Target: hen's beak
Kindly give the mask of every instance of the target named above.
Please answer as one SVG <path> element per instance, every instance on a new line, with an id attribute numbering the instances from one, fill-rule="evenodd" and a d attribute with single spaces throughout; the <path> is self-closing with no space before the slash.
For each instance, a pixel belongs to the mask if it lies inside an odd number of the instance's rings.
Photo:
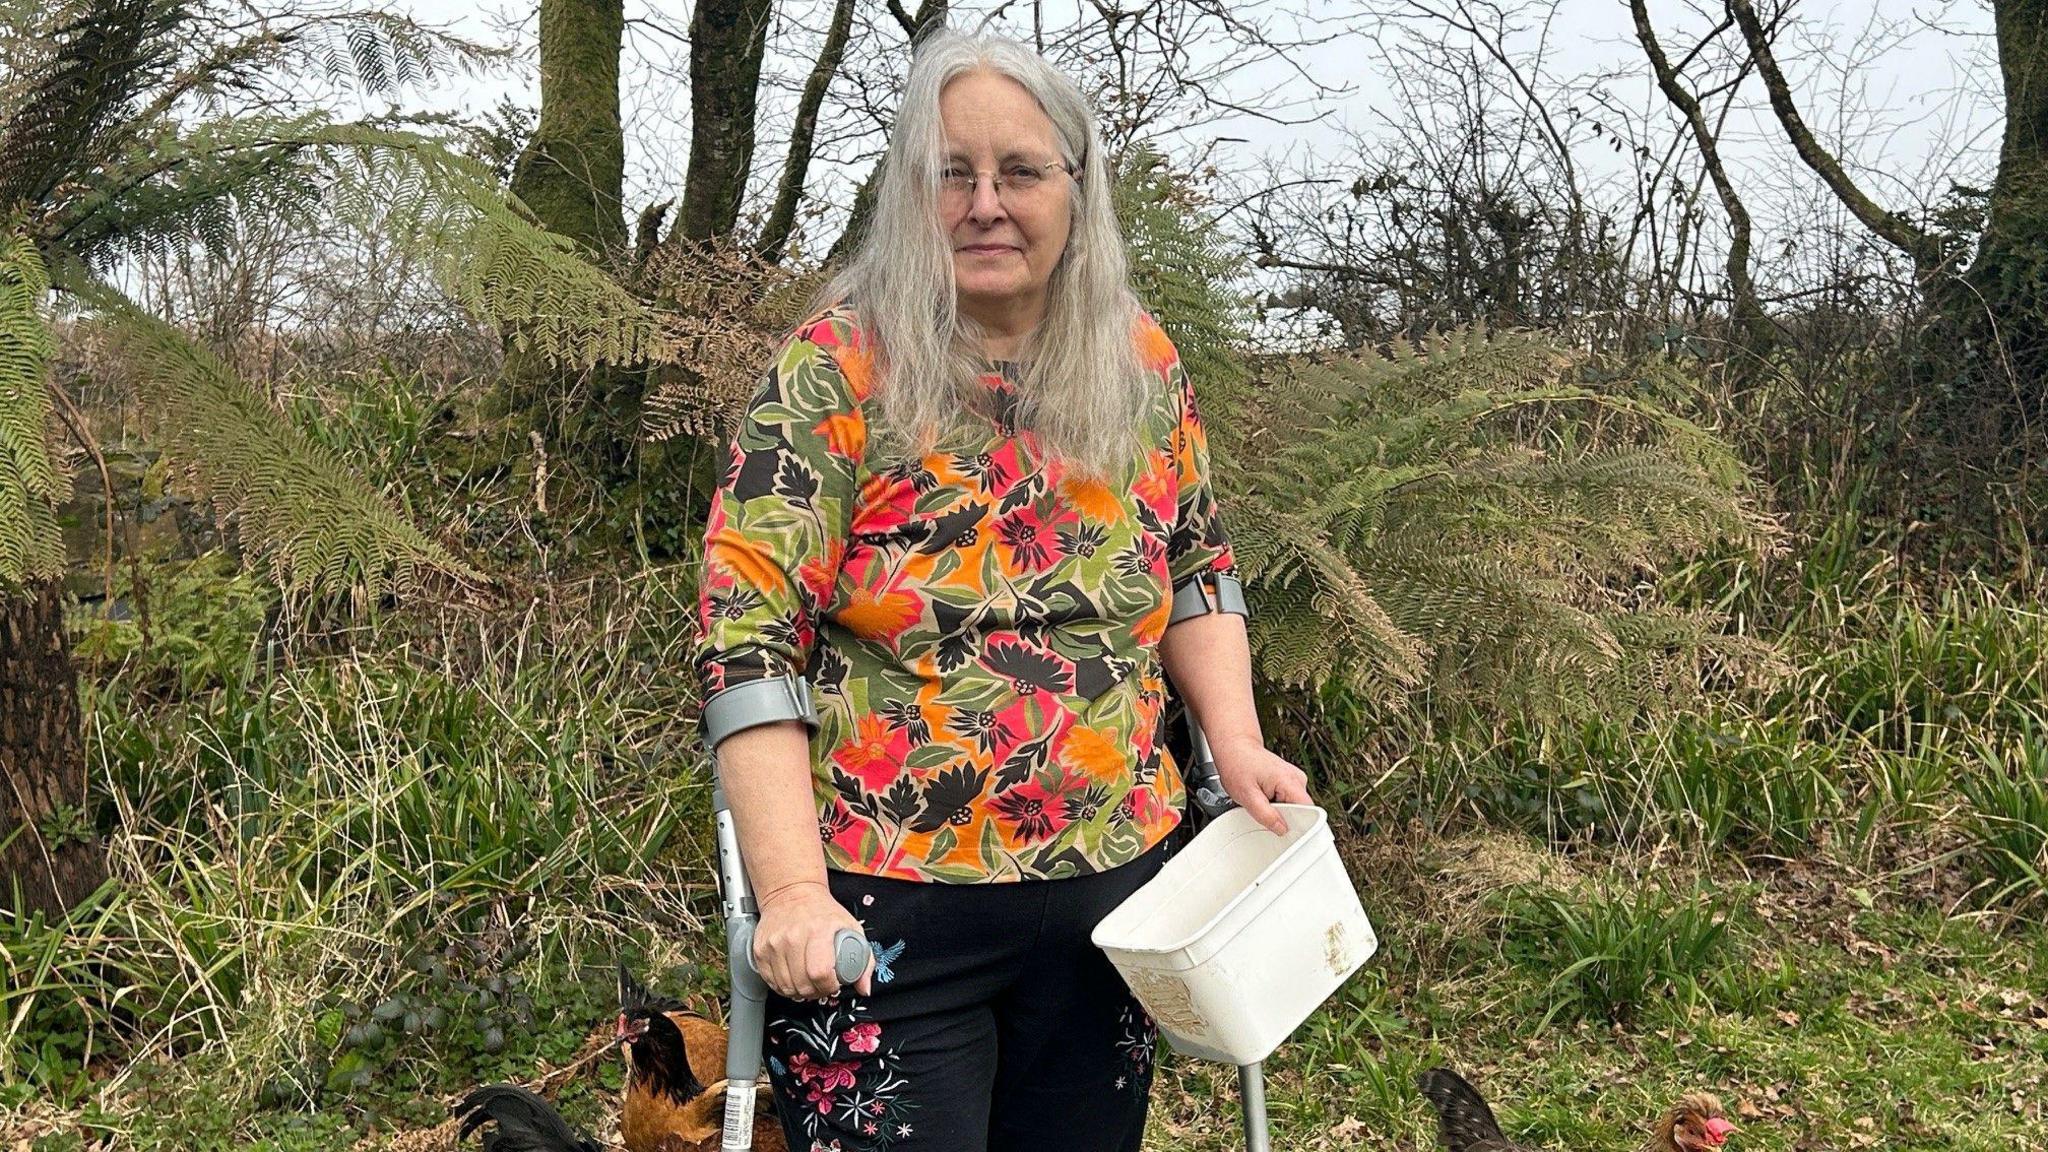
<path id="1" fill-rule="evenodd" d="M 1730 1134 L 1737 1130 L 1737 1126 L 1724 1118 L 1717 1117 L 1706 1120 L 1706 1133 L 1709 1143 L 1713 1146 L 1718 1147 L 1725 1143 Z"/>

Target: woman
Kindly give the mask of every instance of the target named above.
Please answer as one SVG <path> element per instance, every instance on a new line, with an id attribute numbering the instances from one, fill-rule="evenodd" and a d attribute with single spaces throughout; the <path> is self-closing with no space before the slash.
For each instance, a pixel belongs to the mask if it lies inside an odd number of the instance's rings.
<path id="1" fill-rule="evenodd" d="M 1163 669 L 1203 726 L 1228 793 L 1271 828 L 1285 830 L 1270 801 L 1309 802 L 1302 772 L 1264 749 L 1253 706 L 1242 597 L 1209 485 L 1204 432 L 1171 342 L 1132 297 L 1095 121 L 1075 86 L 1027 48 L 1006 39 L 939 33 L 919 47 L 894 126 L 866 244 L 778 353 L 741 426 L 708 524 L 699 670 L 705 721 L 760 907 L 754 956 L 769 987 L 769 1069 L 793 1149 L 1137 1150 L 1144 1122 L 1154 1030 L 1088 934 L 1105 913 L 1158 871 L 1183 807 L 1183 780 L 1162 744 Z M 848 995 L 832 977 L 831 939 L 847 925 L 867 934 L 876 962 Z"/>

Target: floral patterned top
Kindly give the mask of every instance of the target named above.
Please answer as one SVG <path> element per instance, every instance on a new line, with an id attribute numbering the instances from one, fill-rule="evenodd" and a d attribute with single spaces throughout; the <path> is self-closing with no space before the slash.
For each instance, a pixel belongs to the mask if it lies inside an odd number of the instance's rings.
<path id="1" fill-rule="evenodd" d="M 1122 487 L 1073 477 L 1040 456 L 1034 432 L 1015 429 L 1015 365 L 997 364 L 980 380 L 991 391 L 984 439 L 878 470 L 869 466 L 864 406 L 870 394 L 873 348 L 844 304 L 804 322 L 782 345 L 741 422 L 707 523 L 696 669 L 705 696 L 754 679 L 804 673 L 821 726 L 810 737 L 820 827 L 828 868 L 909 879 L 966 882 L 1053 878 L 1099 872 L 1134 859 L 1178 824 L 1185 788 L 1163 740 L 1164 679 L 1157 653 L 1175 589 L 1204 571 L 1235 572 L 1207 476 L 1208 448 L 1191 389 L 1169 337 L 1143 314 L 1136 333 L 1146 365 L 1161 378 L 1143 443 Z"/>

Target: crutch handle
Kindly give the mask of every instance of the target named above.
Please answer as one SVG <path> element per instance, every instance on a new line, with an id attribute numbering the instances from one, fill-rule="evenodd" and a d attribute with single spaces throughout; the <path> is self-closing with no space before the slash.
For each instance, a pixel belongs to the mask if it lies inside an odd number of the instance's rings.
<path id="1" fill-rule="evenodd" d="M 759 916 L 740 853 L 736 828 L 721 786 L 713 785 L 721 902 L 727 929 L 727 958 L 731 987 L 726 1068 L 727 1083 L 721 1143 L 721 1152 L 746 1152 L 751 1149 L 758 1078 L 762 1069 L 767 987 L 753 963 L 753 939 Z M 843 928 L 834 936 L 834 972 L 841 986 L 854 984 L 867 970 L 872 954 L 866 939 L 856 930 Z"/>
<path id="2" fill-rule="evenodd" d="M 1207 740 L 1191 711 L 1183 711 L 1190 739 L 1193 760 L 1186 778 L 1195 803 L 1206 818 L 1214 819 L 1237 805 L 1224 788 Z"/>

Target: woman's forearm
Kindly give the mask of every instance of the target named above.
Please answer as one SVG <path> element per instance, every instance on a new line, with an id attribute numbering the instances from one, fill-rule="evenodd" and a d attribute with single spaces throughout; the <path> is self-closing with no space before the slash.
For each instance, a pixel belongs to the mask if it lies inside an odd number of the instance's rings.
<path id="1" fill-rule="evenodd" d="M 826 868 L 818 831 L 818 817 L 813 793 L 808 734 L 803 722 L 791 720 L 744 729 L 719 742 L 718 771 L 735 823 L 751 889 L 761 904 L 792 887 L 808 884 L 826 886 Z"/>
<path id="2" fill-rule="evenodd" d="M 1160 639 L 1161 662 L 1177 693 L 1182 697 L 1212 747 L 1239 742 L 1263 745 L 1263 738 L 1251 689 L 1251 661 L 1245 621 L 1239 614 L 1218 612 L 1191 617 L 1169 627 Z"/>

